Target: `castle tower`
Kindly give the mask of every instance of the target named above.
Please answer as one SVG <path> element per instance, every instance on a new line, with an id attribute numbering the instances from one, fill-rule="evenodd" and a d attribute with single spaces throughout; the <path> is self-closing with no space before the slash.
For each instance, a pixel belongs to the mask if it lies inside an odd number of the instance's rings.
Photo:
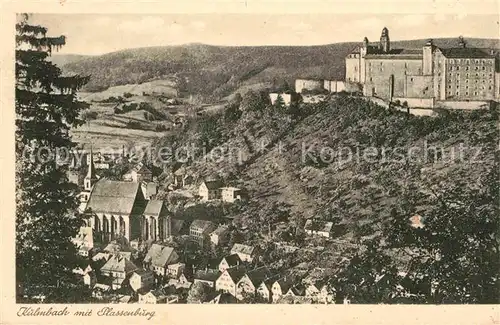
<path id="1" fill-rule="evenodd" d="M 390 51 L 390 42 L 388 29 L 385 26 L 382 31 L 380 39 L 380 43 L 379 47 L 382 51 L 386 53 Z"/>
<path id="2" fill-rule="evenodd" d="M 426 42 L 426 43 L 423 48 L 423 54 L 422 69 L 423 75 L 432 75 L 433 73 L 433 51 L 434 47 L 432 38 Z"/>
<path id="3" fill-rule="evenodd" d="M 84 190 L 87 191 L 91 191 L 92 188 L 95 183 L 98 179 L 95 170 L 93 159 L 93 154 L 92 149 L 91 147 L 90 154 L 90 161 L 89 165 L 88 172 L 84 180 Z"/>

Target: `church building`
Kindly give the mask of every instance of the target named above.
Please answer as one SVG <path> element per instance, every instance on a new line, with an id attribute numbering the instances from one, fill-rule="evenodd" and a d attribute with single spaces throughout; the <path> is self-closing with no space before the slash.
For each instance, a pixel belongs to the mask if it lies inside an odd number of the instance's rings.
<path id="1" fill-rule="evenodd" d="M 397 99 L 423 103 L 432 108 L 437 101 L 487 101 L 500 99 L 500 81 L 498 69 L 498 59 L 494 50 L 468 47 L 464 39 L 460 36 L 457 46 L 452 48 L 443 48 L 436 46 L 431 39 L 419 49 L 412 49 L 392 48 L 388 28 L 383 28 L 379 42 L 372 45 L 365 36 L 362 45 L 355 48 L 346 58 L 346 81 L 359 83 L 363 88 L 363 94 L 392 101 Z"/>
<path id="2" fill-rule="evenodd" d="M 127 181 L 117 181 L 104 178 L 99 179 L 95 172 L 92 153 L 90 151 L 90 161 L 87 175 L 84 180 L 84 189 L 81 194 L 84 205 L 83 209 L 87 215 L 87 226 L 92 227 L 96 241 L 107 243 L 116 239 L 124 239 L 128 242 L 137 239 L 141 240 L 162 241 L 170 236 L 170 217 L 162 200 L 146 200 L 141 187 L 141 182 Z"/>

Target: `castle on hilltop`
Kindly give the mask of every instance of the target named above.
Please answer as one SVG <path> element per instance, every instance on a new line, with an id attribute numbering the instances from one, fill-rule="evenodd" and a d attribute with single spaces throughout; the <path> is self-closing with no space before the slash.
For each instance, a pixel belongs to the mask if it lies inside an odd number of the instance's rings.
<path id="1" fill-rule="evenodd" d="M 390 101 L 406 101 L 410 106 L 427 107 L 434 107 L 437 102 L 451 103 L 456 102 L 476 102 L 496 100 L 500 99 L 500 75 L 498 67 L 498 58 L 492 49 L 484 49 L 468 47 L 463 37 L 459 38 L 457 47 L 449 48 L 441 48 L 436 46 L 431 39 L 420 49 L 392 49 L 389 34 L 388 28 L 383 28 L 379 42 L 372 45 L 366 37 L 361 45 L 357 47 L 345 58 L 346 67 L 345 82 L 350 83 L 356 83 L 361 85 L 364 96 L 377 97 Z"/>

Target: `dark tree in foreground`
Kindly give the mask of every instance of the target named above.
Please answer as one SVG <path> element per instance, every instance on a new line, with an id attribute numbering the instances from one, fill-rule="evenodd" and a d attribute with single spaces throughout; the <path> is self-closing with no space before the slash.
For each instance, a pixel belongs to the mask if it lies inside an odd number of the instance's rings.
<path id="1" fill-rule="evenodd" d="M 79 261 L 76 249 L 71 240 L 76 234 L 83 221 L 76 214 L 77 202 L 77 188 L 67 180 L 66 168 L 56 163 L 55 154 L 57 148 L 71 149 L 74 145 L 69 136 L 69 127 L 81 125 L 80 114 L 88 105 L 77 100 L 76 93 L 89 79 L 77 76 L 63 77 L 60 69 L 47 60 L 53 50 L 65 45 L 65 37 L 47 37 L 47 28 L 28 24 L 28 15 L 19 16 L 16 26 L 16 205 L 16 277 L 18 301 L 30 301 L 37 296 L 45 296 L 45 302 L 75 302 L 81 299 L 82 291 L 72 272 Z"/>

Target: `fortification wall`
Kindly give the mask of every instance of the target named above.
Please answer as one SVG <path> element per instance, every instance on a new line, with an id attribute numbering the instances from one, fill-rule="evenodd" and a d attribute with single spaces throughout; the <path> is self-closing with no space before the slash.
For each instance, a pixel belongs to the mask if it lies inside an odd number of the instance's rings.
<path id="1" fill-rule="evenodd" d="M 487 101 L 439 101 L 437 102 L 436 103 L 436 107 L 444 108 L 448 109 L 467 110 L 474 110 L 486 108 L 489 108 L 491 102 Z"/>
<path id="2" fill-rule="evenodd" d="M 297 93 L 301 93 L 303 89 L 310 90 L 318 90 L 323 89 L 324 84 L 323 80 L 302 79 L 296 79 L 295 84 L 295 90 Z"/>
<path id="3" fill-rule="evenodd" d="M 399 100 L 402 103 L 406 101 L 407 102 L 409 107 L 426 108 L 432 108 L 436 105 L 435 104 L 434 98 L 419 98 L 399 97 L 395 97 L 394 96 L 393 101 Z"/>

